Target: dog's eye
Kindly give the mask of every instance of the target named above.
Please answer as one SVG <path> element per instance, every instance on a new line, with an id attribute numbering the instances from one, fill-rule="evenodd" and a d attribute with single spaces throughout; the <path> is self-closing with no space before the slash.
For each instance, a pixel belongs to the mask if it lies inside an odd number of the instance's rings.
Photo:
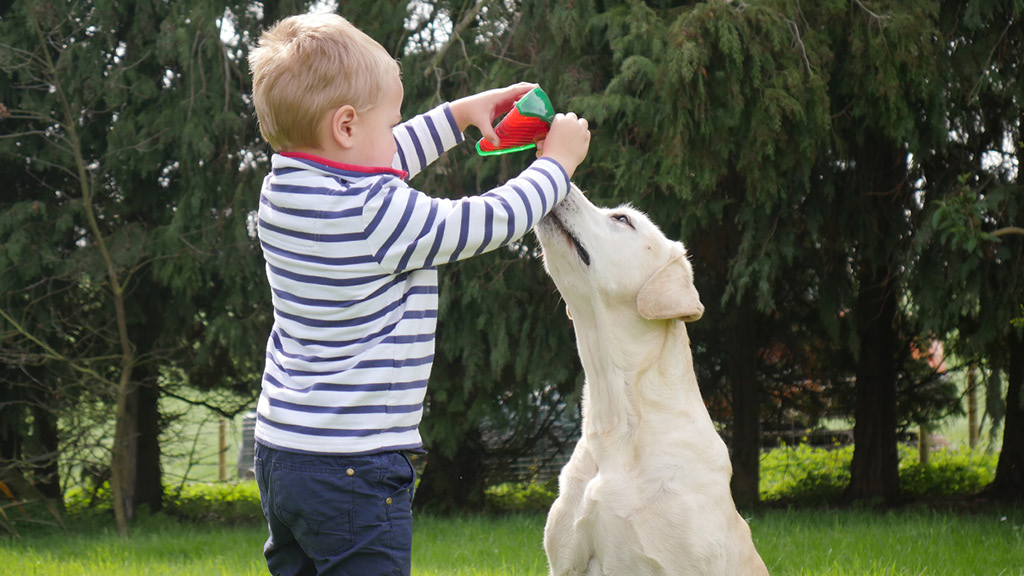
<path id="1" fill-rule="evenodd" d="M 630 227 L 630 228 L 634 228 L 634 227 L 628 215 L 624 214 L 614 214 L 610 217 L 613 219 Z"/>

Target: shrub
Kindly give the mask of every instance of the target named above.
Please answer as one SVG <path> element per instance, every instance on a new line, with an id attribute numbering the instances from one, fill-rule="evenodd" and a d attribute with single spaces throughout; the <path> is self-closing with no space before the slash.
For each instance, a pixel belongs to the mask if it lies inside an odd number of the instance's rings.
<path id="1" fill-rule="evenodd" d="M 112 501 L 109 483 L 105 483 L 96 490 L 86 490 L 80 487 L 71 488 L 66 491 L 64 499 L 65 509 L 69 516 L 80 517 L 109 513 L 112 509 Z"/>
<path id="2" fill-rule="evenodd" d="M 910 449 L 912 456 L 901 458 L 900 477 L 902 491 L 908 495 L 918 497 L 945 497 L 977 493 L 993 480 L 998 460 L 998 454 L 966 449 L 953 450 L 943 449 L 930 455 L 929 463 L 921 464 L 918 460 L 916 452 Z"/>
<path id="3" fill-rule="evenodd" d="M 761 457 L 761 497 L 763 501 L 796 500 L 808 503 L 821 503 L 834 500 L 840 496 L 850 481 L 850 467 L 854 446 L 831 448 L 816 448 L 802 444 L 795 446 L 786 446 L 764 452 Z M 913 497 L 945 497 L 977 493 L 993 480 L 998 455 L 965 448 L 954 450 L 943 449 L 932 454 L 929 464 L 920 465 L 917 449 L 902 444 L 899 448 L 901 490 L 905 495 Z"/>
<path id="4" fill-rule="evenodd" d="M 504 483 L 489 488 L 486 492 L 486 501 L 488 508 L 501 511 L 512 512 L 547 512 L 557 496 L 557 489 L 553 487 L 536 483 Z"/>
<path id="5" fill-rule="evenodd" d="M 821 503 L 837 499 L 850 481 L 850 464 L 853 452 L 853 446 L 830 448 L 813 447 L 804 443 L 794 446 L 785 446 L 763 452 L 761 458 L 761 482 L 760 491 L 761 499 L 765 501 L 788 500 L 798 500 L 809 503 Z"/>
<path id="6" fill-rule="evenodd" d="M 258 488 L 255 481 L 233 483 L 195 483 L 185 484 L 177 494 L 169 489 L 165 502 L 165 509 L 169 514 L 185 519 L 204 522 L 212 522 L 224 524 L 241 524 L 260 523 L 264 521 Z"/>
<path id="7" fill-rule="evenodd" d="M 766 502 L 793 501 L 810 504 L 829 503 L 839 498 L 849 483 L 853 446 L 838 446 L 827 448 L 801 444 L 764 451 L 761 456 L 761 499 Z M 919 463 L 916 448 L 900 446 L 900 486 L 906 496 L 929 498 L 975 494 L 993 480 L 999 455 L 969 449 L 943 450 L 933 453 L 930 462 L 924 465 Z M 226 524 L 251 524 L 264 522 L 256 482 L 249 481 L 234 483 L 193 483 L 166 489 L 165 512 L 183 520 Z M 504 512 L 547 513 L 557 496 L 557 486 L 552 482 L 547 484 L 533 483 L 506 483 L 493 486 L 486 491 L 486 505 L 489 510 Z M 69 490 L 65 498 L 66 511 L 72 516 L 86 516 L 111 511 L 109 490 L 105 487 L 94 495 L 80 489 Z"/>

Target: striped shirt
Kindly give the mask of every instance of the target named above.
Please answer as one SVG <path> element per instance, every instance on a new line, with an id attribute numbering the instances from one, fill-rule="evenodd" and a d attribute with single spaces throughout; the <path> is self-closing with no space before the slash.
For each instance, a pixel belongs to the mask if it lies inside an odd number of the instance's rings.
<path id="1" fill-rule="evenodd" d="M 418 429 L 434 353 L 438 301 L 437 266 L 493 250 L 519 238 L 568 193 L 569 179 L 560 165 L 549 158 L 538 159 L 517 177 L 484 194 L 456 200 L 433 198 L 409 187 L 405 181 L 463 140 L 447 104 L 394 128 L 398 149 L 393 168 L 354 167 L 300 154 L 275 154 L 261 193 L 258 226 L 274 308 L 274 322 L 268 342 L 255 433 L 256 439 L 267 446 L 298 452 L 353 454 L 419 449 L 422 445 Z"/>

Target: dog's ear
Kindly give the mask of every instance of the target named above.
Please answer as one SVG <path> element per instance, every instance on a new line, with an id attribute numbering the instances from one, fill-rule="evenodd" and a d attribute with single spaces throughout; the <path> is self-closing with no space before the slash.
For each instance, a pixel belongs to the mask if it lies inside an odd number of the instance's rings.
<path id="1" fill-rule="evenodd" d="M 639 313 L 645 318 L 651 320 L 680 319 L 686 322 L 696 321 L 702 316 L 704 309 L 692 280 L 692 271 L 689 267 L 684 253 L 669 262 L 653 274 L 645 283 L 637 295 L 637 305 Z"/>

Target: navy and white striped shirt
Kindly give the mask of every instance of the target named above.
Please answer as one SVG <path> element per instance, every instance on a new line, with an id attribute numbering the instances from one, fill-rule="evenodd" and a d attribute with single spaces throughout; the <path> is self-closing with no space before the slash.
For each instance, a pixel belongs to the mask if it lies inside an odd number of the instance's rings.
<path id="1" fill-rule="evenodd" d="M 268 342 L 255 436 L 264 445 L 299 452 L 353 454 L 421 448 L 418 426 L 434 354 L 438 299 L 436 266 L 493 250 L 519 238 L 568 193 L 569 179 L 559 163 L 543 157 L 506 184 L 484 194 L 455 200 L 433 198 L 409 187 L 402 177 L 414 175 L 463 139 L 446 104 L 394 128 L 398 148 L 393 169 L 338 165 L 323 159 L 297 154 L 273 155 L 272 170 L 263 183 L 258 225 L 274 307 L 274 324 Z"/>

